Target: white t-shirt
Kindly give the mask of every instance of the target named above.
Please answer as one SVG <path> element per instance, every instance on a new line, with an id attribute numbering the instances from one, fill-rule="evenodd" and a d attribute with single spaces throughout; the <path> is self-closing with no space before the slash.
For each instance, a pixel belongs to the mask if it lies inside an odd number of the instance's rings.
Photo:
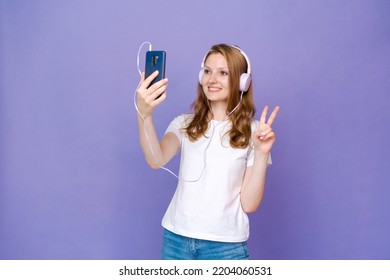
<path id="1" fill-rule="evenodd" d="M 172 132 L 177 136 L 181 144 L 181 155 L 179 179 L 176 191 L 164 216 L 162 222 L 163 227 L 177 234 L 193 238 L 227 242 L 239 242 L 246 241 L 249 236 L 249 222 L 247 214 L 243 211 L 240 201 L 240 193 L 246 167 L 253 165 L 254 157 L 254 151 L 249 145 L 246 149 L 232 148 L 229 143 L 229 136 L 224 134 L 230 130 L 230 121 L 218 121 L 212 120 L 209 128 L 206 133 L 206 137 L 202 137 L 195 142 L 191 142 L 183 130 L 191 119 L 193 115 L 180 115 L 174 119 L 168 127 L 165 133 Z M 252 132 L 256 129 L 259 121 L 252 121 Z"/>

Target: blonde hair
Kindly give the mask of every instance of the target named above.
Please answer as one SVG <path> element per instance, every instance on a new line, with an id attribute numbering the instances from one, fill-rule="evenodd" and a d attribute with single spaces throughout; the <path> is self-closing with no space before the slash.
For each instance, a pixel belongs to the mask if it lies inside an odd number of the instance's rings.
<path id="1" fill-rule="evenodd" d="M 230 145 L 235 148 L 246 148 L 249 144 L 251 136 L 251 123 L 255 114 L 255 108 L 253 100 L 252 83 L 247 91 L 243 93 L 241 104 L 234 110 L 234 109 L 240 101 L 240 95 L 239 86 L 241 74 L 247 72 L 248 65 L 245 58 L 238 49 L 232 46 L 224 44 L 213 45 L 204 60 L 206 61 L 209 55 L 217 53 L 221 54 L 227 61 L 229 73 L 229 96 L 227 109 L 227 113 L 233 111 L 229 116 L 232 125 L 230 130 L 226 133 L 230 136 Z M 207 98 L 203 90 L 202 85 L 198 84 L 197 96 L 196 100 L 191 104 L 194 111 L 194 117 L 185 129 L 190 140 L 194 142 L 204 135 L 208 128 L 209 122 L 212 115 L 209 107 Z"/>

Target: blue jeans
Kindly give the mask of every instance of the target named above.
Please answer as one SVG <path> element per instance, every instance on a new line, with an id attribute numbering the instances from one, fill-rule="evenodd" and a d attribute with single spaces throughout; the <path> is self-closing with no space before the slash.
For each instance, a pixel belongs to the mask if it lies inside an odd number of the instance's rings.
<path id="1" fill-rule="evenodd" d="M 245 260 L 249 259 L 247 244 L 247 242 L 219 242 L 190 238 L 176 234 L 164 229 L 163 238 L 161 259 L 164 260 Z"/>

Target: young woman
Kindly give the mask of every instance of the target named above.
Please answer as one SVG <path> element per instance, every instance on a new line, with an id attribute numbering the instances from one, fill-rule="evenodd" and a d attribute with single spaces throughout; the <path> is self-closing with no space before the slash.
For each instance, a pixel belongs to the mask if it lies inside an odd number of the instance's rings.
<path id="1" fill-rule="evenodd" d="M 168 127 L 161 141 L 157 137 L 152 118 L 153 110 L 166 99 L 167 79 L 162 80 L 147 88 L 158 73 L 154 73 L 145 79 L 143 73 L 137 93 L 138 119 L 140 130 L 140 142 L 147 162 L 153 168 L 161 168 L 181 149 L 181 158 L 178 185 L 175 193 L 162 221 L 164 229 L 162 252 L 162 259 L 248 259 L 249 255 L 246 242 L 249 236 L 249 222 L 247 214 L 257 209 L 263 197 L 267 166 L 270 162 L 270 150 L 276 138 L 271 126 L 276 117 L 279 107 L 275 107 L 267 120 L 268 106 L 264 107 L 259 121 L 254 120 L 255 109 L 253 100 L 250 63 L 245 53 L 236 46 L 221 44 L 212 47 L 203 60 L 199 80 L 197 97 L 193 104 L 194 113 L 177 116 Z"/>

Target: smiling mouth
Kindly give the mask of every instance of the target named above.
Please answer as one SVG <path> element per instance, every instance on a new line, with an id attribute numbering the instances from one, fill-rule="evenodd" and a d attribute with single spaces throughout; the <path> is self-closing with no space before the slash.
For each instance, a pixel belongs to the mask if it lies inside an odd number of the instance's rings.
<path id="1" fill-rule="evenodd" d="M 208 87 L 208 91 L 211 92 L 216 92 L 221 90 L 221 88 L 215 87 Z"/>

